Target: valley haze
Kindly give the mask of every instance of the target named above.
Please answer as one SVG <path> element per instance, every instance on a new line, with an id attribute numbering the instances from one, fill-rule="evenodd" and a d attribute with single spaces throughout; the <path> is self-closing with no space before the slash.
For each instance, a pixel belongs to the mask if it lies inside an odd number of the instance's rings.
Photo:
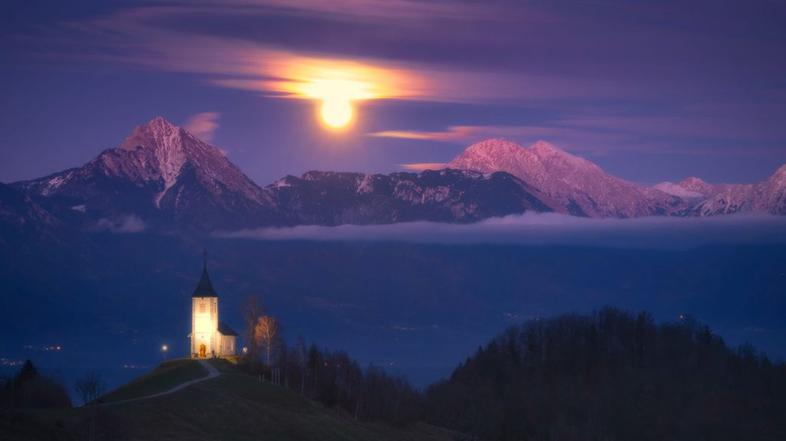
<path id="1" fill-rule="evenodd" d="M 571 245 L 663 249 L 684 249 L 710 244 L 786 244 L 786 218 L 757 214 L 740 214 L 721 217 L 647 217 L 628 219 L 591 219 L 552 213 L 526 213 L 498 218 L 490 218 L 470 224 L 448 224 L 432 222 L 410 222 L 380 225 L 349 225 L 329 226 L 307 225 L 288 227 L 274 227 L 214 233 L 218 237 L 269 240 L 374 241 L 397 241 L 442 244 L 471 244 L 475 243 L 533 245 Z"/>

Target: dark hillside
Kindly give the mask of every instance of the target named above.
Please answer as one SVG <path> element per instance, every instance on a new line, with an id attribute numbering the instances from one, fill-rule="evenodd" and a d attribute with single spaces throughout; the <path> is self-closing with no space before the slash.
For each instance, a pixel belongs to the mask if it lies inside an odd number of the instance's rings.
<path id="1" fill-rule="evenodd" d="M 167 395 L 129 402 L 60 409 L 42 409 L 0 410 L 0 437 L 3 441 L 22 440 L 74 441 L 91 439 L 96 441 L 157 440 L 202 440 L 209 441 L 232 440 L 268 440 L 427 441 L 454 440 L 456 433 L 421 423 L 396 425 L 379 422 L 359 421 L 337 407 L 326 407 L 287 388 L 275 385 L 242 372 L 231 364 L 220 361 L 212 361 L 222 374 Z M 146 393 L 155 393 L 161 390 L 149 390 L 151 385 L 170 387 L 175 384 L 173 377 L 186 382 L 193 377 L 183 368 L 198 365 L 193 359 L 167 363 L 126 387 L 124 391 L 140 397 L 140 388 L 148 389 Z"/>
<path id="2" fill-rule="evenodd" d="M 430 422 L 492 440 L 761 440 L 786 439 L 786 365 L 773 363 L 747 345 L 733 351 L 717 336 L 688 317 L 682 317 L 675 323 L 656 325 L 646 312 L 635 316 L 611 308 L 589 316 L 567 315 L 551 319 L 531 321 L 508 329 L 459 366 L 448 379 L 429 388 L 427 395 Z"/>

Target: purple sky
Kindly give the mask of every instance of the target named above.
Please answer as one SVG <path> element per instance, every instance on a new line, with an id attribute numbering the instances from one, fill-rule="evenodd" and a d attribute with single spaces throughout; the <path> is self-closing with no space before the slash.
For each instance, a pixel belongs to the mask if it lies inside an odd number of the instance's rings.
<path id="1" fill-rule="evenodd" d="M 447 161 L 469 144 L 486 137 L 501 136 L 526 144 L 542 138 L 594 161 L 613 174 L 638 182 L 651 183 L 696 175 L 712 181 L 743 182 L 763 180 L 786 160 L 786 3 L 774 0 L 704 1 L 489 1 L 455 2 L 400 0 L 313 0 L 75 1 L 5 0 L 0 15 L 0 80 L 4 86 L 0 103 L 0 182 L 31 178 L 87 162 L 101 150 L 118 145 L 134 126 L 158 115 L 199 130 L 260 184 L 311 169 L 351 171 L 396 171 L 402 163 Z M 402 80 L 392 95 L 357 103 L 358 121 L 344 133 L 327 132 L 316 120 L 314 100 L 285 98 L 277 83 L 298 80 L 292 69 L 327 61 L 371 66 L 380 81 Z"/>

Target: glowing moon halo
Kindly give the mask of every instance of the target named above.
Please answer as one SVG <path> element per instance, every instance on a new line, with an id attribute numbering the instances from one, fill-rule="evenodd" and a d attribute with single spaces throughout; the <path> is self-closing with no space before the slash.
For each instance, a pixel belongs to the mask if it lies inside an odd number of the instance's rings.
<path id="1" fill-rule="evenodd" d="M 352 121 L 354 114 L 353 101 L 365 99 L 371 95 L 366 90 L 368 86 L 366 83 L 341 77 L 342 73 L 333 71 L 331 77 L 315 79 L 311 83 L 309 89 L 310 95 L 321 101 L 320 116 L 323 123 L 327 128 L 336 130 L 346 128 Z"/>
<path id="2" fill-rule="evenodd" d="M 332 97 L 324 99 L 321 105 L 320 113 L 323 123 L 330 128 L 335 129 L 340 129 L 346 127 L 352 120 L 354 112 L 352 105 L 349 99 L 345 99 Z"/>
<path id="3" fill-rule="evenodd" d="M 369 100 L 392 99 L 406 99 L 417 95 L 423 87 L 414 76 L 404 70 L 372 65 L 357 61 L 347 60 L 324 59 L 309 57 L 293 57 L 280 60 L 268 74 L 272 79 L 262 81 L 261 86 L 267 90 L 280 93 L 282 97 L 313 100 L 316 105 L 315 115 L 321 126 L 330 131 L 339 132 L 349 129 L 358 117 L 359 109 L 358 104 Z"/>

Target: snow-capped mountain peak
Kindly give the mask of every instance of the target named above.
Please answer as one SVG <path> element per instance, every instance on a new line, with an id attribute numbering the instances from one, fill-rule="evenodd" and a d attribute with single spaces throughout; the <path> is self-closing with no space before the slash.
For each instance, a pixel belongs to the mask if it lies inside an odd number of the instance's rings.
<path id="1" fill-rule="evenodd" d="M 679 184 L 676 184 L 672 182 L 666 181 L 658 184 L 653 187 L 653 188 L 668 194 L 679 197 L 683 199 L 689 200 L 694 199 L 700 199 L 704 197 L 704 194 L 696 191 L 692 191 L 687 189 Z"/>
<path id="2" fill-rule="evenodd" d="M 147 123 L 137 126 L 127 138 L 121 143 L 120 148 L 132 150 L 140 146 L 151 147 L 166 144 L 168 139 L 170 143 L 172 139 L 180 135 L 180 128 L 164 118 L 160 116 L 156 116 Z"/>
<path id="3" fill-rule="evenodd" d="M 158 115 L 146 124 L 137 126 L 118 148 L 131 151 L 143 149 L 152 155 L 142 155 L 146 159 L 151 156 L 155 159 L 155 163 L 151 165 L 158 171 L 160 176 L 164 181 L 164 188 L 158 199 L 170 188 L 174 185 L 189 155 L 186 149 L 187 142 L 184 138 L 191 135 Z M 198 141 L 195 137 L 193 141 Z"/>
<path id="4" fill-rule="evenodd" d="M 786 214 L 786 164 L 784 164 L 766 181 L 760 185 L 759 194 L 760 201 L 758 201 L 757 208 L 772 214 Z"/>
<path id="5" fill-rule="evenodd" d="M 567 152 L 546 141 L 539 141 L 526 148 L 510 141 L 499 139 L 491 139 L 473 144 L 449 163 L 449 168 L 479 171 L 485 173 L 500 171 L 510 173 L 557 202 L 554 210 L 572 214 L 594 217 L 628 217 L 670 212 L 680 209 L 680 201 L 675 197 L 619 179 L 607 174 L 598 166 L 590 161 Z"/>
<path id="6" fill-rule="evenodd" d="M 553 144 L 543 140 L 539 140 L 529 146 L 530 150 L 541 156 L 547 156 L 566 155 L 573 156 Z"/>
<path id="7" fill-rule="evenodd" d="M 177 218 L 181 216 L 198 216 L 206 222 L 212 217 L 231 218 L 236 225 L 246 225 L 251 220 L 233 217 L 234 212 L 266 213 L 270 211 L 271 196 L 254 183 L 217 148 L 201 140 L 162 117 L 156 117 L 135 128 L 127 138 L 116 148 L 106 150 L 93 160 L 83 166 L 40 179 L 19 184 L 27 190 L 48 198 L 67 197 L 71 205 L 83 205 L 96 209 L 103 207 L 111 208 L 113 201 L 112 193 L 123 191 L 134 201 L 134 215 L 147 214 L 158 217 L 162 211 L 172 213 Z"/>
<path id="8" fill-rule="evenodd" d="M 244 197 L 261 202 L 265 197 L 261 189 L 249 179 L 233 164 L 229 161 L 221 150 L 201 140 L 186 130 L 179 127 L 162 117 L 158 116 L 148 122 L 135 128 L 118 149 L 130 152 L 130 160 L 151 173 L 140 173 L 148 180 L 162 179 L 164 188 L 154 197 L 157 206 L 169 191 L 179 181 L 184 170 L 189 169 L 209 192 L 217 195 L 226 190 L 241 193 Z"/>
<path id="9" fill-rule="evenodd" d="M 607 174 L 597 165 L 543 140 L 526 147 L 503 139 L 489 139 L 469 146 L 442 170 L 417 173 L 370 174 L 307 171 L 302 177 L 287 176 L 262 190 L 236 167 L 223 152 L 160 116 L 135 128 L 117 148 L 107 149 L 85 165 L 29 181 L 18 182 L 11 186 L 59 219 L 93 229 L 104 224 L 117 224 L 129 219 L 138 219 L 144 228 L 170 230 L 179 227 L 202 230 L 223 230 L 280 225 L 402 222 L 420 220 L 468 222 L 527 211 L 550 211 L 588 217 L 628 217 L 662 215 L 711 215 L 741 212 L 786 213 L 786 164 L 778 169 L 768 180 L 755 184 L 711 184 L 693 176 L 677 184 L 663 183 L 652 189 Z"/>
<path id="10" fill-rule="evenodd" d="M 462 155 L 473 159 L 477 161 L 495 161 L 508 156 L 519 154 L 522 147 L 514 142 L 499 138 L 493 138 L 476 143 L 468 147 Z M 458 160 L 457 157 L 454 161 Z"/>
<path id="11" fill-rule="evenodd" d="M 688 191 L 698 193 L 706 197 L 712 195 L 718 191 L 717 185 L 709 183 L 697 177 L 688 177 L 675 184 Z"/>

